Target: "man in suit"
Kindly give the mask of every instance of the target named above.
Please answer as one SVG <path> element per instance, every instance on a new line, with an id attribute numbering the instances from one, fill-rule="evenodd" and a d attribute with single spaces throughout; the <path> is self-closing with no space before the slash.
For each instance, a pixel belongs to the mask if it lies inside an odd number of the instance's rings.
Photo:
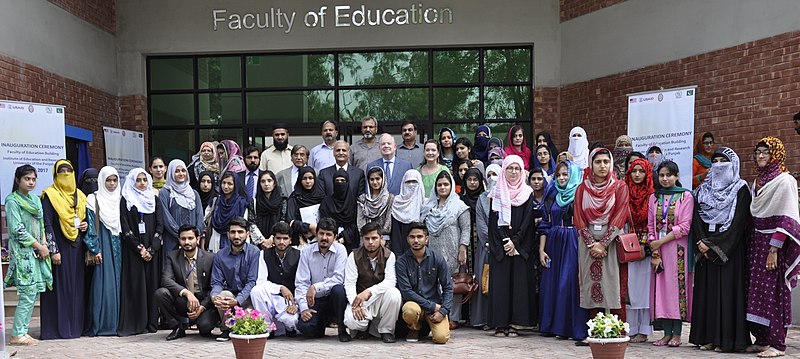
<path id="1" fill-rule="evenodd" d="M 281 189 L 284 196 L 288 197 L 294 191 L 294 187 L 296 183 L 299 169 L 307 165 L 309 151 L 307 147 L 301 144 L 292 146 L 291 154 L 292 166 L 277 173 L 276 174 L 276 179 Z"/>
<path id="2" fill-rule="evenodd" d="M 196 226 L 185 224 L 179 228 L 179 240 L 180 248 L 171 252 L 167 255 L 162 274 L 162 287 L 156 291 L 155 296 L 162 314 L 165 316 L 167 324 L 174 330 L 165 339 L 169 341 L 184 337 L 186 327 L 192 322 L 196 323 L 201 335 L 210 336 L 211 332 L 220 320 L 210 296 L 211 285 L 210 283 L 214 254 L 198 248 L 199 232 Z"/>
<path id="3" fill-rule="evenodd" d="M 251 146 L 246 149 L 244 161 L 245 160 L 246 171 L 240 172 L 236 174 L 236 178 L 240 185 L 236 187 L 243 189 L 243 195 L 249 200 L 254 199 L 256 195 L 258 186 L 259 178 L 262 172 L 259 168 L 260 162 L 260 157 L 258 148 Z"/>
<path id="4" fill-rule="evenodd" d="M 295 278 L 301 252 L 295 248 L 291 247 L 291 230 L 287 223 L 282 221 L 275 224 L 272 231 L 274 246 L 262 251 L 263 262 L 260 266 L 257 284 L 251 292 L 251 298 L 254 308 L 262 312 L 267 312 L 277 320 L 274 335 L 279 336 L 285 334 L 289 337 L 294 337 L 296 333 L 296 327 L 299 316 L 298 307 L 293 294 L 295 289 Z"/>
<path id="5" fill-rule="evenodd" d="M 387 133 L 381 135 L 379 144 L 382 156 L 382 158 L 371 162 L 367 167 L 367 171 L 373 167 L 382 167 L 386 175 L 387 187 L 387 191 L 395 195 L 399 195 L 403 177 L 406 172 L 413 168 L 410 162 L 396 156 L 396 144 L 393 136 Z"/>
<path id="6" fill-rule="evenodd" d="M 348 164 L 350 147 L 348 143 L 340 140 L 333 144 L 335 164 L 321 170 L 318 175 L 318 179 L 323 184 L 323 188 L 328 196 L 333 195 L 333 177 L 335 172 L 339 169 L 343 169 L 348 173 L 350 190 L 354 196 L 358 196 L 366 191 L 366 184 L 365 173 L 359 168 Z"/>

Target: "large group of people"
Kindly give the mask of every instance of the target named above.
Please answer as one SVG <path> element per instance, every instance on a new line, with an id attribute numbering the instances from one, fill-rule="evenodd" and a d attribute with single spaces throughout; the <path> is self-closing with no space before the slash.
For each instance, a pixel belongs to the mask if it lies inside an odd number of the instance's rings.
<path id="1" fill-rule="evenodd" d="M 337 328 L 340 342 L 373 336 L 390 344 L 399 335 L 412 342 L 431 334 L 433 343 L 447 343 L 451 331 L 463 325 L 491 331 L 498 337 L 518 337 L 524 329 L 585 344 L 588 319 L 600 311 L 612 313 L 631 324 L 627 333 L 632 343 L 646 343 L 657 328 L 665 334 L 652 345 L 680 347 L 683 323 L 691 322 L 689 341 L 702 350 L 755 352 L 761 357 L 784 356 L 786 329 L 791 322 L 791 291 L 797 283 L 800 236 L 797 183 L 784 166 L 786 151 L 780 139 L 766 136 L 754 143 L 752 156 L 758 176 L 750 185 L 740 176 L 740 156 L 730 148 L 719 146 L 708 131 L 698 137 L 692 168 L 693 191 L 679 183 L 681 168 L 654 145 L 645 154 L 634 151 L 631 137 L 619 136 L 612 148 L 589 142 L 586 130 L 576 126 L 569 133 L 569 151 L 559 152 L 550 134 L 542 131 L 529 143 L 523 126 L 512 126 L 504 140 L 493 136 L 489 126 L 477 126 L 473 139 L 458 136 L 451 128 L 441 128 L 436 137 L 419 144 L 416 124 L 402 123 L 402 143 L 396 145 L 394 135 L 380 132 L 376 117 L 361 120 L 362 139 L 352 145 L 338 139 L 337 124 L 329 120 L 321 125 L 322 143 L 312 148 L 290 144 L 286 125 L 275 124 L 271 147 L 242 149 L 235 141 L 204 142 L 189 162 L 152 157 L 149 168 L 137 168 L 124 175 L 111 167 L 86 170 L 77 182 L 71 162 L 60 159 L 53 167 L 53 184 L 35 197 L 37 170 L 27 164 L 16 169 L 13 192 L 5 198 L 11 263 L 5 282 L 20 292 L 10 344 L 31 345 L 39 341 L 27 334 L 34 301 L 41 292 L 41 340 L 112 335 L 127 336 L 171 328 L 167 341 L 182 338 L 191 325 L 206 337 L 219 327 L 218 341 L 230 337 L 224 312 L 235 306 L 257 308 L 277 323 L 274 335 L 321 337 L 329 326 Z M 641 247 L 640 259 L 622 262 L 616 251 L 620 234 L 635 233 Z M 460 281 L 460 273 L 472 273 L 478 286 L 474 293 Z"/>

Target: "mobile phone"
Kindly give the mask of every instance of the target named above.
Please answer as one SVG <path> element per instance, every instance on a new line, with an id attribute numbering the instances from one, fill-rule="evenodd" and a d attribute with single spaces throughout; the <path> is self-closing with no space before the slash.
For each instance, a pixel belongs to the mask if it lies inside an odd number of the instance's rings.
<path id="1" fill-rule="evenodd" d="M 545 261 L 545 268 L 548 268 L 549 269 L 551 265 L 551 259 L 549 258 L 548 257 Z"/>

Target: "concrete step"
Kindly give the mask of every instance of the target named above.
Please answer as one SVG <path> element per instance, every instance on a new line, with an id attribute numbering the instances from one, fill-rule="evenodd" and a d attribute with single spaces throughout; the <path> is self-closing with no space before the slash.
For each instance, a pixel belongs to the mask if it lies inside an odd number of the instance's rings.
<path id="1" fill-rule="evenodd" d="M 6 317 L 13 317 L 18 303 L 18 295 L 16 287 L 9 287 L 4 289 L 3 293 L 4 307 L 4 312 Z M 38 317 L 40 314 L 40 302 L 37 300 L 34 305 L 33 317 Z"/>

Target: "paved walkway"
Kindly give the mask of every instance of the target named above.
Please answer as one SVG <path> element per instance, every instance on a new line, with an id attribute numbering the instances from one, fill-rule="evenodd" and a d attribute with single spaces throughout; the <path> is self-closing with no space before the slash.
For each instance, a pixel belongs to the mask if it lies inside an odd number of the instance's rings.
<path id="1" fill-rule="evenodd" d="M 378 340 L 358 340 L 348 343 L 338 343 L 333 329 L 328 329 L 328 337 L 321 339 L 279 338 L 268 341 L 265 356 L 270 357 L 296 358 L 300 357 L 317 358 L 327 357 L 370 358 L 404 357 L 411 358 L 498 358 L 587 358 L 591 356 L 589 347 L 575 347 L 573 342 L 541 337 L 531 332 L 523 332 L 519 338 L 496 338 L 492 336 L 493 332 L 464 328 L 451 332 L 451 341 L 444 345 L 434 345 L 429 339 L 415 343 L 407 343 L 401 340 L 393 344 L 384 344 Z M 234 358 L 232 344 L 216 342 L 212 339 L 202 338 L 194 331 L 189 331 L 188 337 L 166 343 L 165 338 L 169 331 L 162 330 L 157 333 L 122 338 L 116 337 L 83 338 L 71 340 L 44 341 L 33 347 L 7 347 L 12 352 L 17 351 L 16 358 L 156 358 L 174 357 L 197 358 Z M 678 348 L 658 348 L 648 344 L 629 344 L 627 352 L 628 358 L 691 358 L 700 357 L 721 358 L 734 356 L 741 358 L 756 357 L 750 354 L 721 354 L 702 352 L 687 344 Z M 787 356 L 800 358 L 800 329 L 791 329 L 789 333 Z M 38 318 L 33 321 L 30 333 L 37 338 L 39 330 Z M 688 343 L 689 327 L 684 325 L 683 343 Z"/>

